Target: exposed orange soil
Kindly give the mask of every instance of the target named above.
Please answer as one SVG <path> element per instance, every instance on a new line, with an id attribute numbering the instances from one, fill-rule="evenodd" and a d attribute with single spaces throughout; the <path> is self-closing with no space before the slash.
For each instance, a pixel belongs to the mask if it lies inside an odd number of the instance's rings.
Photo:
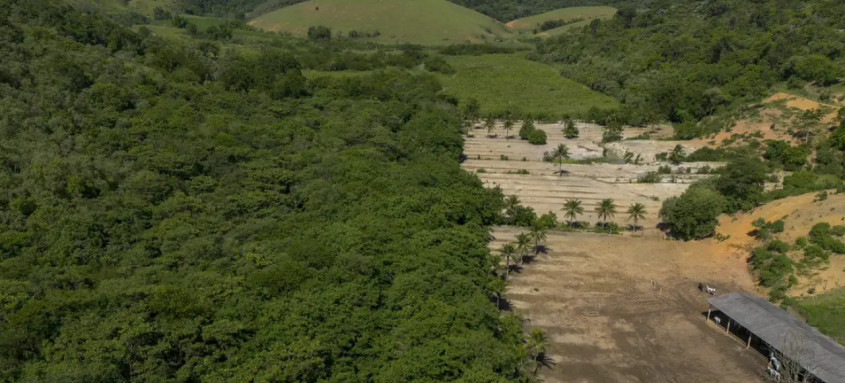
<path id="1" fill-rule="evenodd" d="M 764 101 L 768 103 L 781 100 L 786 100 L 786 107 L 797 109 L 802 111 L 815 110 L 824 107 L 834 108 L 834 111 L 823 116 L 821 123 L 829 123 L 835 120 L 837 115 L 837 110 L 841 105 L 824 104 L 802 97 L 782 92 L 778 92 Z"/>
<path id="2" fill-rule="evenodd" d="M 784 219 L 786 229 L 775 237 L 792 245 L 798 237 L 807 235 L 813 225 L 822 222 L 838 225 L 845 224 L 845 194 L 831 194 L 826 201 L 815 201 L 815 192 L 774 201 L 749 212 L 738 214 L 734 217 L 728 216 L 721 217 L 717 232 L 730 238 L 714 245 L 713 251 L 733 257 L 748 258 L 753 248 L 761 244 L 751 234 L 756 228 L 751 224 L 760 217 L 769 222 Z M 821 267 L 808 276 L 799 276 L 799 284 L 790 291 L 790 295 L 801 295 L 810 287 L 814 287 L 818 293 L 845 285 L 845 255 L 832 254 L 830 265 Z"/>

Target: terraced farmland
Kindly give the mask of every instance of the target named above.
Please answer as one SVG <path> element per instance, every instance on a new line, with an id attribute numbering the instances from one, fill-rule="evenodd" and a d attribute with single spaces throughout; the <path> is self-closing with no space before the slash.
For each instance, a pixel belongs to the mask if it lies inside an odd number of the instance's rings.
<path id="1" fill-rule="evenodd" d="M 489 138 L 486 131 L 476 130 L 466 139 L 464 168 L 477 174 L 488 187 L 501 187 L 505 195 L 517 195 L 524 205 L 532 207 L 539 215 L 551 211 L 562 217 L 561 208 L 567 199 L 580 199 L 586 213 L 578 219 L 594 223 L 598 220 L 593 210 L 602 199 L 611 198 L 616 202 L 618 213 L 613 220 L 621 225 L 626 223 L 627 215 L 623 213 L 629 205 L 638 202 L 645 205 L 648 213 L 643 225 L 647 228 L 655 226 L 658 222 L 657 214 L 664 199 L 682 194 L 692 182 L 707 176 L 696 174 L 698 167 L 721 165 L 712 163 L 684 163 L 678 166 L 672 166 L 674 174 L 663 175 L 663 180 L 658 183 L 637 183 L 640 177 L 667 164 L 654 160 L 657 153 L 670 151 L 678 142 L 686 146 L 686 142 L 639 140 L 632 140 L 606 145 L 607 150 L 619 155 L 628 151 L 641 158 L 641 164 L 609 163 L 583 164 L 564 164 L 560 166 L 568 175 L 557 175 L 558 165 L 543 161 L 543 152 L 550 152 L 560 143 L 567 145 L 574 159 L 601 158 L 604 148 L 598 145 L 601 139 L 601 130 L 597 125 L 579 124 L 580 137 L 573 140 L 565 139 L 558 124 L 537 125 L 547 133 L 549 142 L 545 145 L 532 145 L 517 138 L 505 139 L 505 131 L 500 126 L 493 131 L 497 138 Z M 626 131 L 627 136 L 637 136 L 641 130 Z"/>

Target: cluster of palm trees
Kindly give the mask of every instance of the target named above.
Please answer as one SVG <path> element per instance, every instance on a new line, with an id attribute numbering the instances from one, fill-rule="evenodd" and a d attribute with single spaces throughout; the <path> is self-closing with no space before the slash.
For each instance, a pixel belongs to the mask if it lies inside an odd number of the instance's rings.
<path id="1" fill-rule="evenodd" d="M 581 200 L 573 199 L 568 199 L 563 206 L 564 216 L 569 226 L 574 226 L 577 222 L 577 217 L 585 212 Z M 596 214 L 606 227 L 611 228 L 607 220 L 616 216 L 617 211 L 617 207 L 613 199 L 603 199 L 595 209 Z M 633 226 L 634 230 L 640 228 L 638 224 L 640 220 L 644 219 L 647 212 L 644 205 L 640 203 L 635 203 L 630 205 L 627 211 L 629 221 L 633 221 Z"/>
<path id="2" fill-rule="evenodd" d="M 516 241 L 503 245 L 499 251 L 505 262 L 505 278 L 508 278 L 511 267 L 511 261 L 513 260 L 521 264 L 527 259 L 532 256 L 536 257 L 539 253 L 545 249 L 544 244 L 547 238 L 547 230 L 538 226 L 534 226 L 528 231 L 517 235 Z M 535 327 L 527 335 L 524 340 L 526 344 L 526 351 L 531 354 L 529 356 L 534 365 L 533 373 L 536 375 L 541 365 L 548 365 L 548 361 L 545 352 L 548 345 L 548 339 L 545 332 L 541 329 Z M 501 294 L 504 290 L 504 279 L 496 278 L 497 283 L 497 306 L 500 307 Z"/>
<path id="3" fill-rule="evenodd" d="M 529 257 L 536 257 L 544 248 L 543 242 L 547 239 L 547 231 L 541 227 L 535 226 L 527 232 L 522 233 L 517 236 L 516 241 L 504 245 L 499 251 L 506 263 L 506 278 L 509 277 L 509 272 L 511 268 L 511 262 L 512 260 L 520 264 L 524 263 Z"/>

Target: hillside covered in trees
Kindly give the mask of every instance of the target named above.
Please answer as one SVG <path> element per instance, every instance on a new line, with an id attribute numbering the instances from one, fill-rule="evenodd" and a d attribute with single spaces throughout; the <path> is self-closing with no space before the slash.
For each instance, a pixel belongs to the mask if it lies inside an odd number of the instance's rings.
<path id="1" fill-rule="evenodd" d="M 540 42 L 532 58 L 560 66 L 562 74 L 619 99 L 627 108 L 619 119 L 636 124 L 665 120 L 677 123 L 681 131 L 680 138 L 690 138 L 722 127 L 695 124 L 725 107 L 743 106 L 767 97 L 773 84 L 785 83 L 798 88 L 808 82 L 823 88 L 837 83 L 845 72 L 845 3 L 834 0 L 799 1 L 795 0 L 719 1 L 663 1 L 657 0 L 621 8 L 614 19 L 603 22 L 597 20 L 583 29 Z"/>
<path id="2" fill-rule="evenodd" d="M 521 323 L 499 313 L 493 302 L 492 260 L 486 248 L 488 226 L 496 221 L 503 197 L 460 168 L 461 130 L 453 105 L 436 95 L 440 86 L 431 75 L 410 72 L 366 55 L 374 72 L 359 78 L 303 78 L 303 62 L 343 62 L 330 45 L 311 44 L 307 54 L 284 47 L 302 43 L 275 37 L 260 50 L 243 50 L 199 37 L 182 43 L 158 37 L 145 28 L 127 29 L 99 15 L 79 12 L 51 0 L 14 0 L 0 4 L 0 156 L 0 381 L 97 382 L 136 381 L 436 381 L 499 382 L 524 380 Z"/>

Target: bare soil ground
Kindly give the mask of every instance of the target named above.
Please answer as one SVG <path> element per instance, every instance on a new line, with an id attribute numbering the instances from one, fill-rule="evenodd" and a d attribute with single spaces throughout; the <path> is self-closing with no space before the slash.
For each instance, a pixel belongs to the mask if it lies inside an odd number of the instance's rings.
<path id="1" fill-rule="evenodd" d="M 547 242 L 549 251 L 510 276 L 507 298 L 514 309 L 525 318 L 527 328 L 539 327 L 546 332 L 550 340 L 548 351 L 550 367 L 540 369 L 540 378 L 546 382 L 760 382 L 766 361 L 758 352 L 744 349 L 744 343 L 707 322 L 702 313 L 707 311 L 706 296 L 697 291 L 697 282 L 704 281 L 715 284 L 721 292 L 753 290 L 753 282 L 747 272 L 744 259 L 716 254 L 713 241 L 685 242 L 585 233 L 551 233 Z M 495 241 L 490 245 L 495 249 L 514 239 L 521 229 L 501 227 L 494 232 Z"/>
<path id="2" fill-rule="evenodd" d="M 763 101 L 758 117 L 739 119 L 730 130 L 717 133 L 708 137 L 691 141 L 691 143 L 698 145 L 705 144 L 713 146 L 720 145 L 731 139 L 736 135 L 746 136 L 755 135 L 762 140 L 783 140 L 794 144 L 798 144 L 801 140 L 795 138 L 789 131 L 788 126 L 800 126 L 801 122 L 797 119 L 797 114 L 805 111 L 821 109 L 827 112 L 820 119 L 817 129 L 825 129 L 832 123 L 836 121 L 837 111 L 843 105 L 838 102 L 834 104 L 816 102 L 804 97 L 782 92 L 778 92 Z M 777 104 L 783 102 L 782 107 Z"/>
<path id="3" fill-rule="evenodd" d="M 663 200 L 683 193 L 691 182 L 707 176 L 696 174 L 697 169 L 706 166 L 715 167 L 723 165 L 718 163 L 685 163 L 679 166 L 672 166 L 674 175 L 665 175 L 661 183 L 637 183 L 638 178 L 667 163 L 654 160 L 658 153 L 671 151 L 678 144 L 684 145 L 689 153 L 698 147 L 681 141 L 627 140 L 600 146 L 601 130 L 599 126 L 590 124 L 577 124 L 581 135 L 576 139 L 567 139 L 562 135 L 560 124 L 540 124 L 536 127 L 547 132 L 547 145 L 533 145 L 517 138 L 506 139 L 506 133 L 500 126 L 492 132 L 495 138 L 489 136 L 487 130 L 473 130 L 472 136 L 466 138 L 464 169 L 475 172 L 488 187 L 500 187 L 506 195 L 517 195 L 525 206 L 531 206 L 539 215 L 550 211 L 562 218 L 561 208 L 567 199 L 580 199 L 586 212 L 579 219 L 594 223 L 598 221 L 594 209 L 602 199 L 613 198 L 619 211 L 613 220 L 621 225 L 628 224 L 625 212 L 631 204 L 638 202 L 646 205 L 646 220 L 640 223 L 647 228 L 653 228 L 658 222 L 657 214 Z M 565 144 L 570 150 L 572 159 L 599 158 L 605 148 L 620 157 L 627 151 L 641 158 L 640 164 L 608 163 L 584 164 L 565 164 L 559 167 L 569 173 L 562 176 L 556 173 L 559 169 L 558 165 L 543 161 L 543 152 L 551 152 L 559 144 Z M 627 129 L 624 136 L 631 137 L 642 134 L 646 129 Z M 509 133 L 516 136 L 518 129 L 514 129 Z M 519 174 L 523 169 L 529 174 Z"/>

